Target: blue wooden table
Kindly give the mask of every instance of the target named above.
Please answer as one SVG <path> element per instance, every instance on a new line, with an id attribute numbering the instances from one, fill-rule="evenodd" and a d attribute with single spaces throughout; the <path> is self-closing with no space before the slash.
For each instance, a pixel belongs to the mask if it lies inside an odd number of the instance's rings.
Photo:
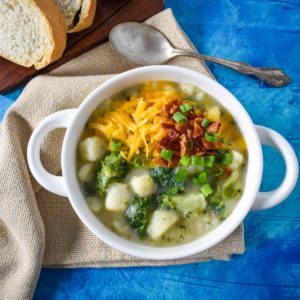
<path id="1" fill-rule="evenodd" d="M 36 290 L 35 299 L 97 299 L 101 298 L 118 299 L 205 299 L 276 299 L 284 298 L 300 300 L 300 183 L 296 189 L 284 203 L 272 209 L 262 212 L 251 212 L 245 220 L 245 231 L 246 253 L 241 256 L 235 256 L 228 262 L 217 261 L 179 266 L 147 268 L 79 269 L 43 269 Z M 293 78 L 293 82 L 287 87 L 279 89 L 270 88 L 254 79 L 248 78 L 220 66 L 208 64 L 218 81 L 230 90 L 245 106 L 255 123 L 271 127 L 286 137 L 292 145 L 300 157 L 300 0 L 208 0 L 166 0 L 166 7 L 171 7 L 179 22 L 199 51 L 212 55 L 248 62 L 254 65 L 265 65 L 282 67 Z M 283 161 L 277 153 L 270 149 L 264 149 L 265 170 L 261 190 L 268 190 L 276 187 L 282 179 L 284 171 Z M 21 92 L 18 91 L 0 98 L 0 118 Z"/>

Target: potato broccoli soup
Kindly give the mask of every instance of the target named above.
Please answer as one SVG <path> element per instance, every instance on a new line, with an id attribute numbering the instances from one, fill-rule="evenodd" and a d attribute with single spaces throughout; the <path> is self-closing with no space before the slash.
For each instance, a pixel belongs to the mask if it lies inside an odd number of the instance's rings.
<path id="1" fill-rule="evenodd" d="M 166 81 L 148 81 L 143 84 L 123 91 L 102 102 L 88 120 L 78 145 L 78 177 L 87 203 L 95 215 L 109 228 L 117 234 L 127 239 L 153 246 L 172 246 L 193 241 L 211 231 L 230 215 L 243 193 L 247 156 L 246 144 L 232 116 L 217 102 L 196 86 Z"/>

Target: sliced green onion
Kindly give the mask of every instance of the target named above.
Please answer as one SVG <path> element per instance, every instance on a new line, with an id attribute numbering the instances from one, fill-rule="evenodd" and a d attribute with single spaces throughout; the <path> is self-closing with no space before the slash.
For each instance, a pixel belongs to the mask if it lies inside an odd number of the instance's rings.
<path id="1" fill-rule="evenodd" d="M 209 155 L 211 156 L 205 156 L 204 159 L 204 166 L 210 168 L 214 166 L 215 160 L 215 156 Z"/>
<path id="2" fill-rule="evenodd" d="M 221 167 L 215 166 L 215 167 L 208 169 L 209 174 L 215 177 L 216 177 L 220 176 L 223 172 L 223 169 Z"/>
<path id="3" fill-rule="evenodd" d="M 231 185 L 223 189 L 222 190 L 222 194 L 226 199 L 230 199 L 234 198 L 234 197 L 237 193 L 237 189 Z"/>
<path id="4" fill-rule="evenodd" d="M 222 163 L 225 165 L 230 165 L 232 163 L 233 159 L 233 154 L 231 153 L 224 153 L 222 157 Z"/>
<path id="5" fill-rule="evenodd" d="M 191 158 L 187 156 L 182 156 L 179 162 L 180 164 L 184 166 L 188 166 L 190 162 Z"/>
<path id="6" fill-rule="evenodd" d="M 190 150 L 194 149 L 193 148 L 193 141 L 192 140 L 188 140 L 187 143 L 187 148 Z"/>
<path id="7" fill-rule="evenodd" d="M 178 111 L 178 112 L 175 113 L 172 118 L 178 123 L 184 123 L 188 120 L 187 119 L 185 115 L 183 115 L 183 113 Z"/>
<path id="8" fill-rule="evenodd" d="M 133 163 L 134 167 L 138 168 L 143 167 L 144 167 L 145 161 L 145 157 L 141 156 L 138 156 L 134 158 Z"/>
<path id="9" fill-rule="evenodd" d="M 164 148 L 161 152 L 160 155 L 160 157 L 166 160 L 166 161 L 170 161 L 171 160 L 174 153 L 174 151 L 170 150 Z"/>
<path id="10" fill-rule="evenodd" d="M 175 176 L 175 180 L 179 182 L 184 182 L 184 181 L 186 178 L 188 172 L 186 172 L 188 171 L 182 168 L 181 168 L 176 172 Z"/>
<path id="11" fill-rule="evenodd" d="M 185 97 L 184 100 L 191 101 L 195 102 L 194 101 L 192 97 L 191 97 Z"/>
<path id="12" fill-rule="evenodd" d="M 112 140 L 110 146 L 111 150 L 114 151 L 120 151 L 122 144 L 123 143 L 119 140 Z"/>
<path id="13" fill-rule="evenodd" d="M 180 105 L 180 110 L 184 113 L 185 113 L 191 110 L 192 108 L 192 106 L 188 103 L 184 103 L 186 104 Z"/>
<path id="14" fill-rule="evenodd" d="M 211 194 L 213 193 L 213 189 L 211 187 L 209 183 L 206 183 L 201 189 L 202 194 L 206 197 Z"/>
<path id="15" fill-rule="evenodd" d="M 201 123 L 201 125 L 204 129 L 205 128 L 212 122 L 208 119 L 204 118 Z"/>
<path id="16" fill-rule="evenodd" d="M 203 156 L 192 156 L 191 159 L 192 165 L 200 166 L 204 166 L 204 164 L 205 160 Z"/>
<path id="17" fill-rule="evenodd" d="M 205 135 L 205 140 L 209 142 L 215 142 L 217 141 L 217 137 L 215 133 L 211 132 L 206 132 Z"/>
<path id="18" fill-rule="evenodd" d="M 194 182 L 192 183 L 199 184 L 203 184 L 207 183 L 208 179 L 207 172 L 205 171 L 200 172 L 198 175 L 197 175 L 193 177 L 192 181 Z"/>

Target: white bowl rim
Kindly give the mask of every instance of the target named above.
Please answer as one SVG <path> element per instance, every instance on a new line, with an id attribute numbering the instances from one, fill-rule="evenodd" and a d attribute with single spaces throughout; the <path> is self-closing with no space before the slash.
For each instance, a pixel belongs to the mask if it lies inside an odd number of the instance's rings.
<path id="1" fill-rule="evenodd" d="M 96 236 L 109 245 L 118 250 L 131 255 L 145 259 L 162 260 L 167 260 L 187 257 L 204 251 L 216 245 L 227 237 L 241 224 L 253 205 L 261 183 L 263 163 L 261 144 L 251 118 L 240 102 L 223 86 L 214 80 L 198 72 L 181 67 L 165 65 L 140 67 L 130 70 L 115 76 L 102 84 L 91 92 L 80 105 L 66 132 L 63 144 L 61 161 L 62 165 L 62 172 L 68 196 L 74 210 L 82 221 Z M 82 130 L 92 111 L 98 106 L 101 101 L 126 88 L 145 82 L 144 76 L 150 80 L 169 80 L 184 83 L 193 83 L 212 96 L 232 114 L 246 141 L 248 150 L 248 167 L 246 172 L 245 187 L 243 195 L 231 215 L 218 226 L 210 232 L 192 242 L 177 246 L 167 247 L 156 247 L 140 244 L 124 239 L 105 227 L 89 209 L 82 195 L 76 175 L 76 162 L 77 144 Z M 175 77 L 185 78 L 182 80 L 171 80 Z M 114 93 L 110 92 L 115 89 Z"/>

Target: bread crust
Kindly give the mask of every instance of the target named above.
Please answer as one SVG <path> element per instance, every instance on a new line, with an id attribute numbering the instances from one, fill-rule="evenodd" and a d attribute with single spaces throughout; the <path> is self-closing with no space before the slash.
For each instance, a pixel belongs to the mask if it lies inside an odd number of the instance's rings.
<path id="1" fill-rule="evenodd" d="M 42 15 L 43 15 L 48 26 L 49 33 L 49 37 L 52 41 L 53 46 L 53 50 L 49 53 L 45 53 L 42 60 L 36 63 L 35 66 L 36 69 L 41 69 L 45 67 L 51 63 L 57 60 L 62 56 L 66 46 L 67 37 L 65 27 L 65 22 L 64 17 L 56 5 L 52 0 L 28 0 L 35 5 L 40 9 Z"/>
<path id="2" fill-rule="evenodd" d="M 91 26 L 93 22 L 95 16 L 97 3 L 97 0 L 83 0 L 84 3 L 83 3 L 81 11 L 80 16 L 79 22 L 77 23 L 75 27 L 72 28 L 67 31 L 69 33 L 75 33 L 83 30 Z M 86 4 L 86 9 L 84 9 L 84 8 Z"/>
<path id="3" fill-rule="evenodd" d="M 33 6 L 37 7 L 41 14 L 44 18 L 47 26 L 49 38 L 51 41 L 52 46 L 52 50 L 45 53 L 41 61 L 35 63 L 27 64 L 21 61 L 16 61 L 13 57 L 9 56 L 4 53 L 0 53 L 0 56 L 15 63 L 25 67 L 31 67 L 34 65 L 36 69 L 41 69 L 45 67 L 62 56 L 66 46 L 66 42 L 67 38 L 66 34 L 64 18 L 60 11 L 57 7 L 53 0 L 28 0 L 28 3 Z"/>

